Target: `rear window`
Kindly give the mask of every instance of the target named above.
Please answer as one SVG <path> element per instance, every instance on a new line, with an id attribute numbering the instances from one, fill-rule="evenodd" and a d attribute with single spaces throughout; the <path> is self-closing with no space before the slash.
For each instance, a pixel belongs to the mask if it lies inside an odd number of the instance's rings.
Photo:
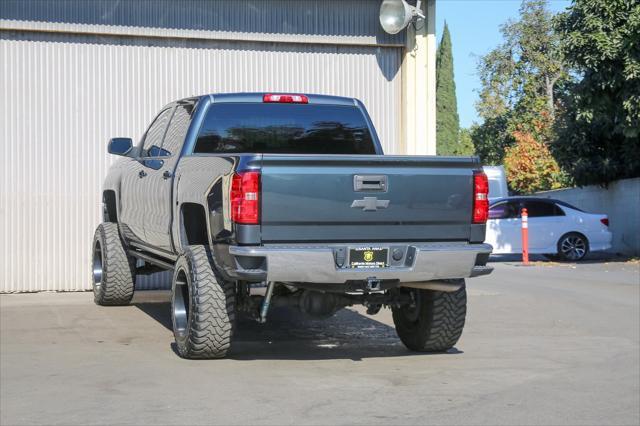
<path id="1" fill-rule="evenodd" d="M 362 112 L 354 106 L 318 105 L 311 104 L 239 103 L 221 103 L 211 105 L 197 139 L 194 153 L 274 153 L 297 154 L 376 154 L 373 139 Z"/>

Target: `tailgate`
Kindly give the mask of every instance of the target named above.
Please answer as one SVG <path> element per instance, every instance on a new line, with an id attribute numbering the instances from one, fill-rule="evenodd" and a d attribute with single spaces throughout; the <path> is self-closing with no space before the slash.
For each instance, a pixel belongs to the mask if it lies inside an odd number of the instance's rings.
<path id="1" fill-rule="evenodd" d="M 481 167 L 475 158 L 399 156 L 339 155 L 264 155 L 262 159 L 262 239 L 263 243 L 276 242 L 437 241 L 468 241 L 470 234 L 472 210 L 473 170 Z"/>

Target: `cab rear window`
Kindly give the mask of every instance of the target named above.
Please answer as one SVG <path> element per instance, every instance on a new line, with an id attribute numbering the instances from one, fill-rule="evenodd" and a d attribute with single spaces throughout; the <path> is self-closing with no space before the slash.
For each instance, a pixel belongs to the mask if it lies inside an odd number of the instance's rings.
<path id="1" fill-rule="evenodd" d="M 375 154 L 375 145 L 363 113 L 354 106 L 304 104 L 246 103 L 222 103 L 210 105 L 196 142 L 194 153 L 264 153 L 299 154 Z"/>

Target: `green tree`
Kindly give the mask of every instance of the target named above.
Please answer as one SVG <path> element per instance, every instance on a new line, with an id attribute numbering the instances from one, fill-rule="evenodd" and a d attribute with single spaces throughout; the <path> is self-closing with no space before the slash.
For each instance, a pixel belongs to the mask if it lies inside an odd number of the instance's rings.
<path id="1" fill-rule="evenodd" d="M 515 142 L 514 131 L 524 131 L 529 133 L 541 142 L 548 143 L 553 137 L 552 126 L 539 126 L 535 123 L 544 113 L 547 120 L 553 121 L 560 106 L 557 97 L 558 92 L 562 90 L 568 77 L 560 44 L 560 40 L 553 27 L 553 15 L 547 10 L 547 0 L 524 0 L 521 6 L 519 19 L 515 21 L 511 20 L 501 27 L 503 43 L 478 60 L 478 72 L 481 83 L 480 98 L 476 106 L 484 123 L 473 131 L 473 139 L 476 150 L 486 163 L 499 164 L 504 160 L 505 149 Z"/>
<path id="2" fill-rule="evenodd" d="M 475 151 L 485 165 L 501 165 L 504 159 L 505 149 L 513 143 L 513 138 L 509 132 L 510 120 L 510 114 L 507 113 L 494 116 L 496 117 L 485 118 L 484 122 L 480 125 L 475 124 L 471 127 L 470 132 Z"/>
<path id="3" fill-rule="evenodd" d="M 442 38 L 436 54 L 436 99 L 437 155 L 455 155 L 459 139 L 459 119 L 457 107 L 456 92 L 454 77 L 452 47 L 450 33 L 446 21 Z"/>
<path id="4" fill-rule="evenodd" d="M 605 184 L 615 179 L 640 176 L 640 3 L 636 0 L 575 0 L 568 11 L 558 16 L 556 28 L 563 41 L 563 52 L 567 60 L 577 71 L 580 80 L 569 87 L 567 115 L 557 123 L 558 141 L 551 147 L 561 165 L 571 174 L 578 185 Z"/>
<path id="5" fill-rule="evenodd" d="M 459 134 L 459 138 L 454 155 L 465 156 L 475 155 L 475 151 L 471 135 L 471 130 L 469 129 L 461 128 Z"/>

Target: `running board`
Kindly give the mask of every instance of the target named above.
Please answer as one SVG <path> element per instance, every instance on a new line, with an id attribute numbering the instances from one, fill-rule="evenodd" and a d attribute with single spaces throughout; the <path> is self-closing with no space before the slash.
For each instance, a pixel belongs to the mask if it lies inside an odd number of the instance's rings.
<path id="1" fill-rule="evenodd" d="M 159 267 L 165 270 L 171 270 L 174 268 L 174 264 L 169 261 L 170 260 L 160 258 L 156 256 L 138 251 L 129 249 L 128 251 L 129 255 Z"/>

